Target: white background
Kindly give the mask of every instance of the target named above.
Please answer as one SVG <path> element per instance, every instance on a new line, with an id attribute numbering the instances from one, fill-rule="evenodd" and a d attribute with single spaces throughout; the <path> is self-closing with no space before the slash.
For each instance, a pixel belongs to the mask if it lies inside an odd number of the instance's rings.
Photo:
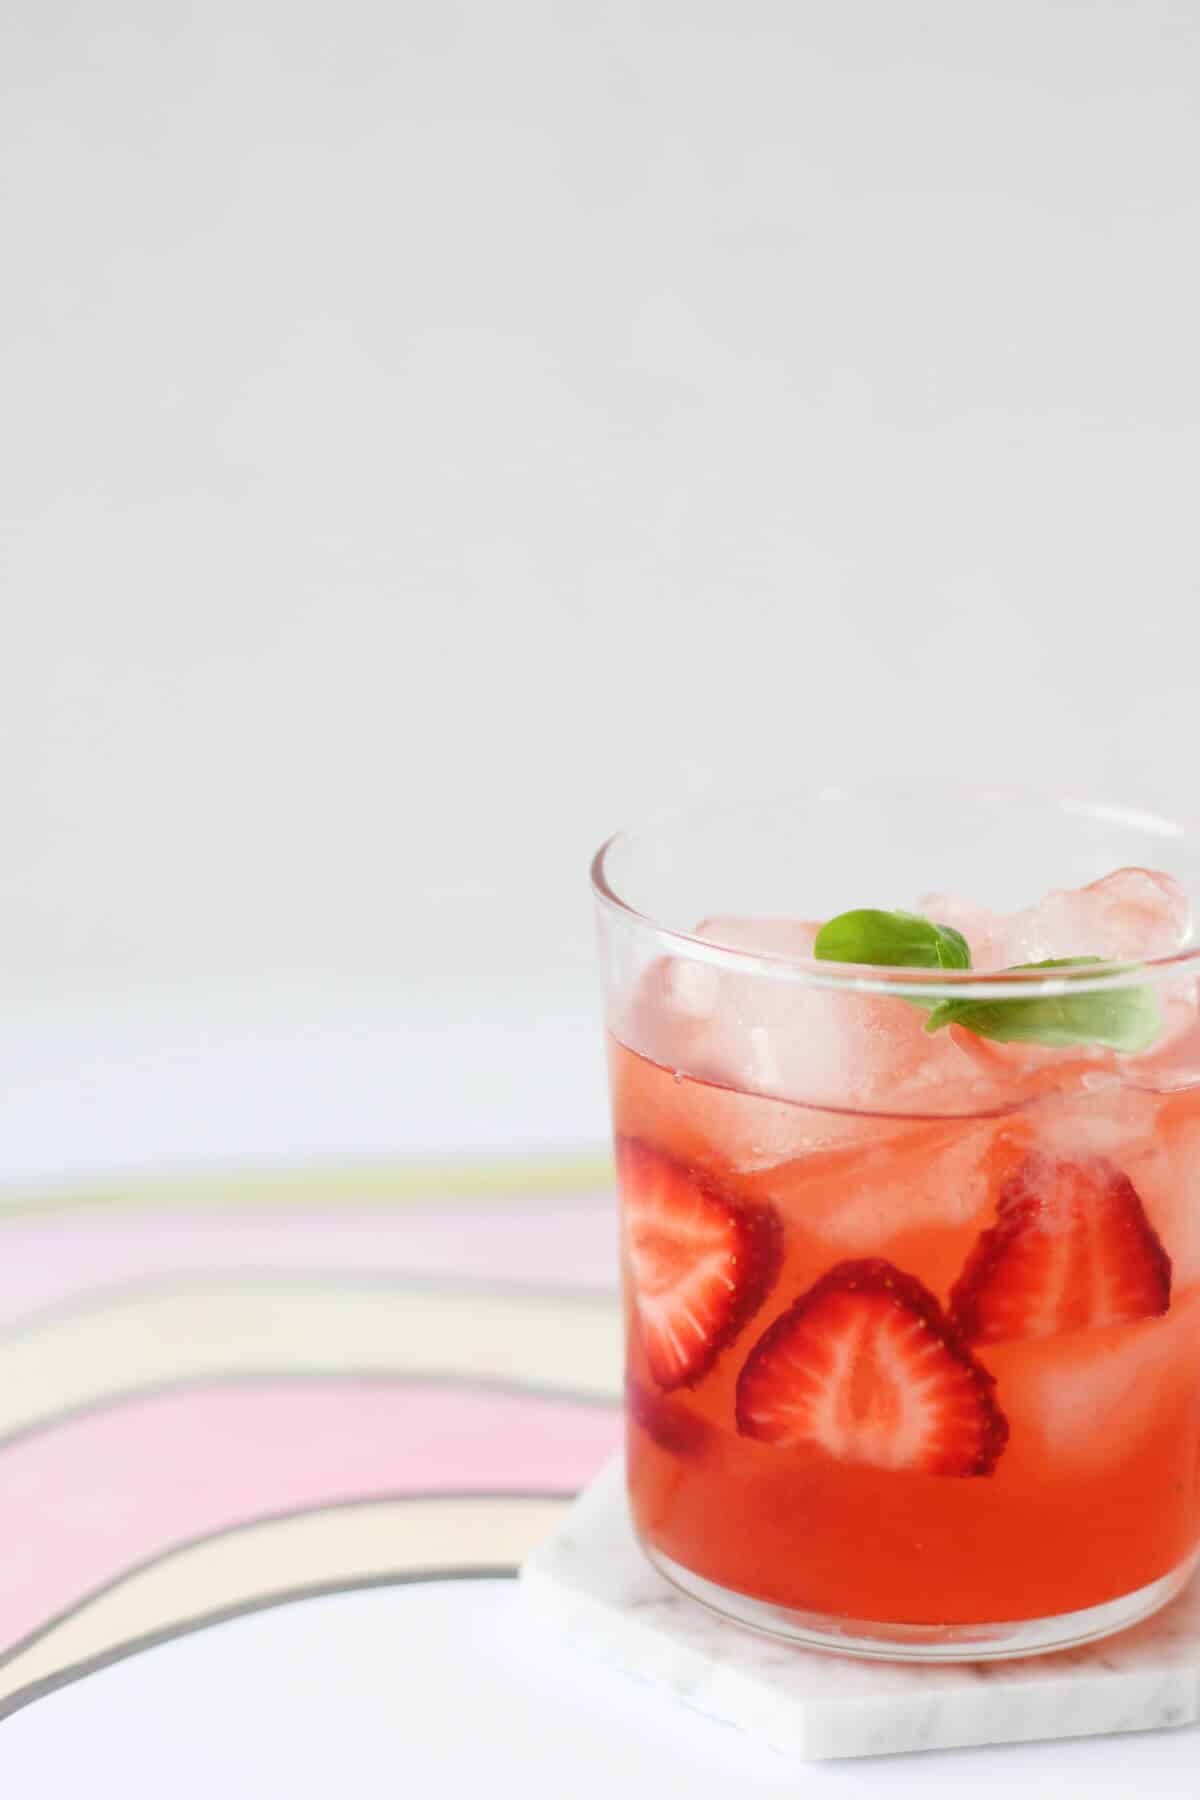
<path id="1" fill-rule="evenodd" d="M 1196 749 L 1200 14 L 1189 0 L 1024 0 L 993 7 L 952 0 L 647 0 L 393 0 L 214 0 L 202 7 L 7 0 L 2 31 L 0 832 L 0 1137 L 9 1174 L 201 1156 L 599 1142 L 604 1126 L 585 859 L 611 828 L 715 781 L 759 783 L 909 769 L 935 807 L 945 775 L 1017 779 L 1174 810 L 1189 809 Z"/>

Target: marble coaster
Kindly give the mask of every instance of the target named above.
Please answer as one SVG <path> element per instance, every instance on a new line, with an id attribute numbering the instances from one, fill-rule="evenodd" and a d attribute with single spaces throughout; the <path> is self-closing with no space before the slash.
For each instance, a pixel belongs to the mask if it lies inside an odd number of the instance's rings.
<path id="1" fill-rule="evenodd" d="M 804 1759 L 823 1759 L 1144 1730 L 1187 1724 L 1200 1718 L 1200 1580 L 1154 1618 L 1098 1644 L 1042 1657 L 958 1664 L 909 1664 L 859 1660 L 812 1652 L 726 1622 L 675 1589 L 649 1564 L 635 1541 L 625 1501 L 623 1470 L 619 1461 L 607 1467 L 520 1571 L 528 1602 L 575 1644 L 701 1712 Z"/>

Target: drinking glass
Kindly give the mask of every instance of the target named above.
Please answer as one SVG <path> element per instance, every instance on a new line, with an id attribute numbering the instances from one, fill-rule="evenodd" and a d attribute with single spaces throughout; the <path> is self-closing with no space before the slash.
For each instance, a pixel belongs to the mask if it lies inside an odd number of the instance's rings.
<path id="1" fill-rule="evenodd" d="M 644 1552 L 676 1587 L 746 1626 L 845 1654 L 918 1659 L 1017 1656 L 1080 1644 L 1131 1625 L 1172 1599 L 1194 1569 L 1200 1532 L 1200 951 L 1191 944 L 1177 889 L 1145 871 L 1163 870 L 1193 893 L 1200 868 L 1196 834 L 1168 819 L 1117 807 L 990 792 L 833 789 L 708 807 L 609 840 L 594 859 L 622 1226 L 629 1507 Z M 1003 948 L 1005 932 L 1034 952 L 1013 961 L 1103 953 L 1104 960 L 1034 968 L 930 968 L 823 960 L 813 953 L 817 923 L 859 907 L 913 911 Z M 1102 1041 L 1131 1008 L 1154 1025 L 1132 1048 Z"/>

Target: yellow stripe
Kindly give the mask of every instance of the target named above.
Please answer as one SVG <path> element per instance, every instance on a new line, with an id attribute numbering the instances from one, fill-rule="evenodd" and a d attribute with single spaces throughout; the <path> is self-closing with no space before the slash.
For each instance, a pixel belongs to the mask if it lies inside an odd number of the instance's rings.
<path id="1" fill-rule="evenodd" d="M 597 1401 L 619 1399 L 621 1362 L 620 1313 L 614 1297 L 413 1288 L 398 1284 L 295 1277 L 270 1282 L 214 1278 L 171 1290 L 124 1291 L 78 1310 L 50 1313 L 0 1340 L 0 1438 L 126 1394 L 177 1383 L 257 1375 L 447 1375 L 571 1393 Z"/>
<path id="2" fill-rule="evenodd" d="M 452 1197 L 477 1205 L 501 1205 L 529 1197 L 573 1196 L 612 1189 L 613 1173 L 609 1158 L 594 1153 L 569 1158 L 345 1163 L 302 1166 L 198 1170 L 170 1173 L 140 1170 L 86 1184 L 0 1191 L 0 1219 L 33 1213 L 113 1207 L 165 1210 L 251 1210 L 266 1207 L 319 1208 L 337 1205 L 402 1209 Z"/>
<path id="3" fill-rule="evenodd" d="M 0 1706 L 22 1690 L 151 1635 L 175 1632 L 213 1615 L 286 1596 L 290 1590 L 339 1586 L 421 1572 L 516 1565 L 551 1531 L 570 1505 L 570 1500 L 512 1496 L 456 1496 L 368 1502 L 264 1521 L 182 1548 L 124 1578 L 83 1605 L 0 1668 Z M 398 1643 L 395 1654 L 402 1661 L 406 1648 Z"/>

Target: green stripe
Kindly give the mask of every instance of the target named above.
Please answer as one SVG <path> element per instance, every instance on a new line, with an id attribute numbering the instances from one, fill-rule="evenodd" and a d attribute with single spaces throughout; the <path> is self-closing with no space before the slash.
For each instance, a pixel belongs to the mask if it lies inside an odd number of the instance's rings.
<path id="1" fill-rule="evenodd" d="M 319 1209 L 344 1204 L 384 1209 L 417 1207 L 425 1203 L 453 1199 L 491 1208 L 527 1198 L 569 1197 L 610 1188 L 614 1178 L 609 1158 L 590 1154 L 568 1157 L 341 1163 L 280 1167 L 218 1168 L 171 1173 L 140 1170 L 75 1186 L 63 1184 L 0 1191 L 0 1218 L 60 1211 L 114 1207 L 153 1210 L 250 1210 L 267 1207 Z"/>

